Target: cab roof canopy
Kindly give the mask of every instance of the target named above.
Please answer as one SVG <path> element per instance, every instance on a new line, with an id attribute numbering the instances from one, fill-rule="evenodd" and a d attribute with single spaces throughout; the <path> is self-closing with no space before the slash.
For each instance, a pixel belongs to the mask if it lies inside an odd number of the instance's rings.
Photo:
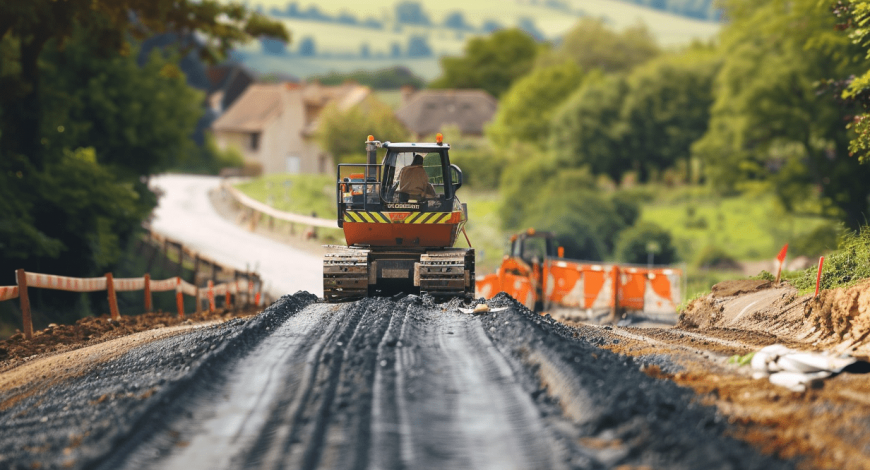
<path id="1" fill-rule="evenodd" d="M 408 149 L 431 150 L 449 149 L 450 145 L 446 143 L 438 144 L 433 142 L 419 143 L 405 142 L 397 143 L 389 142 L 385 142 L 381 145 L 383 148 L 400 149 L 406 148 Z"/>

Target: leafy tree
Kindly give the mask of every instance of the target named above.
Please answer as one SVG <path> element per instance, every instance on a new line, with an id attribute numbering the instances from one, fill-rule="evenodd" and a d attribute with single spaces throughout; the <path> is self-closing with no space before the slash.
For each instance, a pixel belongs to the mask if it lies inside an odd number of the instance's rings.
<path id="1" fill-rule="evenodd" d="M 556 113 L 552 121 L 550 146 L 554 155 L 561 166 L 568 167 L 585 167 L 595 174 L 606 174 L 615 182 L 619 182 L 626 171 L 630 171 L 636 161 L 627 141 L 627 128 L 621 116 L 624 101 L 629 89 L 626 79 L 619 75 L 605 78 L 590 78 L 576 91 Z"/>
<path id="2" fill-rule="evenodd" d="M 554 113 L 570 94 L 579 87 L 583 79 L 582 71 L 572 62 L 568 61 L 563 64 L 536 69 L 514 83 L 501 99 L 498 110 L 491 125 L 487 129 L 487 135 L 496 146 L 505 147 L 515 140 L 541 145 L 546 144 L 550 129 L 550 122 Z"/>
<path id="3" fill-rule="evenodd" d="M 826 77 L 842 77 L 861 72 L 861 67 L 852 59 L 860 53 L 845 36 L 835 30 L 835 18 L 828 11 L 827 6 L 814 0 L 766 0 L 762 2 L 745 0 L 729 0 L 724 3 L 731 21 L 722 34 L 721 49 L 724 59 L 716 80 L 716 96 L 708 132 L 692 148 L 706 163 L 706 175 L 721 190 L 739 189 L 746 181 L 760 180 L 770 185 L 785 208 L 792 211 L 812 211 L 840 217 L 853 228 L 861 223 L 868 212 L 870 166 L 860 166 L 858 160 L 848 155 L 849 136 L 843 127 L 844 115 L 849 115 L 828 95 L 819 93 L 816 82 Z"/>
<path id="4" fill-rule="evenodd" d="M 586 17 L 582 19 L 564 36 L 560 45 L 549 54 L 542 54 L 539 61 L 541 65 L 560 63 L 570 58 L 583 70 L 589 71 L 597 68 L 607 73 L 627 71 L 658 55 L 660 51 L 654 39 L 645 26 L 638 26 L 626 29 L 621 33 L 617 33 L 604 24 L 603 20 Z"/>
<path id="5" fill-rule="evenodd" d="M 378 140 L 403 141 L 409 137 L 409 132 L 397 118 L 391 108 L 373 97 L 369 97 L 363 103 L 342 111 L 335 103 L 330 105 L 321 113 L 319 126 L 314 137 L 321 146 L 335 157 L 338 162 L 365 162 L 364 142 L 367 135 L 374 135 Z"/>
<path id="6" fill-rule="evenodd" d="M 138 182 L 141 176 L 165 171 L 196 149 L 190 137 L 202 112 L 203 94 L 187 86 L 174 57 L 165 58 L 155 49 L 142 67 L 137 65 L 134 53 L 127 56 L 116 55 L 100 58 L 92 54 L 98 40 L 83 29 L 61 52 L 52 46 L 43 55 L 41 74 L 45 88 L 42 94 L 44 148 L 51 149 L 59 155 L 65 149 L 92 147 L 95 151 L 98 163 L 109 168 L 119 177 L 127 181 Z M 138 189 L 143 195 L 149 189 L 142 187 Z"/>
<path id="7" fill-rule="evenodd" d="M 193 147 L 189 138 L 201 111 L 202 95 L 187 88 L 177 63 L 177 57 L 154 55 L 142 68 L 136 65 L 135 39 L 164 31 L 200 32 L 211 39 L 198 50 L 205 56 L 215 58 L 240 41 L 261 33 L 289 40 L 283 27 L 237 5 L 221 5 L 213 2 L 124 0 L 110 3 L 75 0 L 61 1 L 0 2 L 0 173 L 0 284 L 10 284 L 14 268 L 78 276 L 99 275 L 116 261 L 121 247 L 156 205 L 156 197 L 147 187 L 147 175 L 168 168 Z"/>
<path id="8" fill-rule="evenodd" d="M 398 66 L 373 71 L 361 70 L 349 73 L 333 72 L 325 75 L 310 77 L 310 81 L 317 81 L 325 85 L 339 85 L 349 80 L 368 86 L 374 89 L 381 90 L 398 89 L 405 85 L 420 89 L 424 84 L 424 80 L 411 72 L 407 67 Z"/>
<path id="9" fill-rule="evenodd" d="M 15 52 L 4 59 L 10 62 L 0 78 L 0 126 L 4 131 L 0 138 L 0 152 L 5 155 L 24 155 L 38 170 L 43 167 L 41 124 L 41 108 L 38 104 L 41 95 L 39 57 L 48 43 L 60 48 L 72 37 L 77 25 L 90 31 L 99 46 L 93 52 L 98 55 L 113 52 L 130 53 L 129 38 L 140 39 L 165 31 L 200 32 L 213 39 L 202 50 L 207 57 L 223 56 L 234 44 L 254 36 L 265 35 L 289 41 L 289 36 L 283 26 L 256 13 L 252 13 L 239 4 L 222 4 L 212 1 L 176 0 L 120 0 L 113 2 L 95 2 L 88 0 L 51 1 L 47 0 L 11 0 L 0 3 L 0 36 Z"/>
<path id="10" fill-rule="evenodd" d="M 422 36 L 418 36 L 414 35 L 409 37 L 408 42 L 408 47 L 407 52 L 410 57 L 428 57 L 432 55 L 432 51 L 426 38 Z"/>
<path id="11" fill-rule="evenodd" d="M 466 19 L 462 11 L 455 11 L 448 14 L 445 18 L 443 22 L 444 26 L 448 28 L 456 29 L 461 30 L 468 30 L 473 29 Z"/>
<path id="12" fill-rule="evenodd" d="M 543 41 L 545 38 L 544 34 L 539 30 L 535 24 L 534 19 L 529 17 L 523 17 L 518 19 L 517 27 L 528 34 L 532 37 L 538 41 Z"/>
<path id="13" fill-rule="evenodd" d="M 844 99 L 857 102 L 860 106 L 860 111 L 852 118 L 852 122 L 847 126 L 854 131 L 850 144 L 850 151 L 864 163 L 870 162 L 870 69 L 862 70 L 858 76 L 849 78 L 842 93 Z M 865 51 L 864 59 L 870 58 L 870 30 L 867 26 L 870 21 L 870 1 L 864 0 L 838 0 L 833 11 L 841 22 L 837 27 L 846 30 L 850 30 L 850 37 L 853 44 L 858 46 Z"/>
<path id="14" fill-rule="evenodd" d="M 427 14 L 423 9 L 420 3 L 412 1 L 406 1 L 396 4 L 395 9 L 397 23 L 404 24 L 428 25 L 431 23 Z"/>
<path id="15" fill-rule="evenodd" d="M 679 159 L 686 159 L 686 172 L 691 172 L 691 145 L 707 131 L 713 99 L 713 78 L 718 70 L 720 59 L 711 48 L 696 48 L 677 55 L 661 56 L 633 70 L 630 74 L 627 84 L 629 91 L 625 96 L 621 114 L 625 127 L 625 141 L 638 167 L 643 169 L 643 175 L 675 166 Z M 687 174 L 687 181 L 691 181 L 691 175 Z"/>
<path id="16" fill-rule="evenodd" d="M 315 41 L 311 36 L 306 36 L 300 41 L 299 48 L 299 55 L 309 57 L 316 55 L 316 48 Z"/>
<path id="17" fill-rule="evenodd" d="M 621 232 L 618 237 L 615 249 L 615 257 L 618 261 L 630 263 L 644 264 L 648 262 L 648 257 L 651 252 L 654 256 L 653 263 L 658 264 L 670 264 L 678 261 L 676 250 L 672 243 L 671 235 L 668 231 L 651 222 L 642 222 Z"/>
<path id="18" fill-rule="evenodd" d="M 499 98 L 511 85 L 515 80 L 529 72 L 532 68 L 538 45 L 532 37 L 517 29 L 498 30 L 488 37 L 471 38 L 466 44 L 463 57 L 445 57 L 441 59 L 443 75 L 429 84 L 431 88 L 480 88 Z"/>

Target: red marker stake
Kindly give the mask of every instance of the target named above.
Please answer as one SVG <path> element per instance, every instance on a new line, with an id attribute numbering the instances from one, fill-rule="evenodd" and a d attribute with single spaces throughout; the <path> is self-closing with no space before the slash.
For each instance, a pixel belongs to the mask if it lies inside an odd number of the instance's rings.
<path id="1" fill-rule="evenodd" d="M 822 275 L 822 271 L 824 260 L 824 256 L 821 256 L 819 262 L 816 288 L 815 292 L 814 297 L 818 297 L 820 286 L 820 282 Z"/>

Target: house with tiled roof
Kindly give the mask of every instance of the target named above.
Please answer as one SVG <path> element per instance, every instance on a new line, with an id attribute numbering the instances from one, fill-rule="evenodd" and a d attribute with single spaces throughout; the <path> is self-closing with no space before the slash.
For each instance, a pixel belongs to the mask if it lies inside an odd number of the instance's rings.
<path id="1" fill-rule="evenodd" d="M 483 134 L 484 126 L 493 119 L 498 105 L 497 100 L 484 90 L 474 89 L 437 89 L 423 90 L 415 92 L 405 87 L 402 91 L 402 104 L 396 112 L 397 118 L 418 138 L 439 132 L 446 126 L 457 127 L 463 135 L 479 136 Z"/>
<path id="2" fill-rule="evenodd" d="M 347 109 L 363 102 L 371 93 L 370 88 L 352 83 L 335 86 L 324 86 L 317 83 L 305 84 L 290 83 L 272 84 L 256 83 L 249 86 L 214 123 L 212 128 L 217 144 L 222 148 L 233 147 L 241 152 L 246 162 L 260 164 L 264 173 L 325 173 L 334 171 L 333 158 L 315 142 L 314 135 L 318 127 L 320 114 L 325 107 L 334 103 L 341 109 Z"/>

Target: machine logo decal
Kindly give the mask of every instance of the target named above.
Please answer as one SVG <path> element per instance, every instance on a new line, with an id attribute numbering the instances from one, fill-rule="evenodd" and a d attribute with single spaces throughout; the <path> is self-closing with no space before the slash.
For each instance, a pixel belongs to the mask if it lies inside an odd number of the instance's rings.
<path id="1" fill-rule="evenodd" d="M 420 210 L 420 204 L 406 203 L 387 203 L 386 206 L 387 209 L 399 209 Z"/>

